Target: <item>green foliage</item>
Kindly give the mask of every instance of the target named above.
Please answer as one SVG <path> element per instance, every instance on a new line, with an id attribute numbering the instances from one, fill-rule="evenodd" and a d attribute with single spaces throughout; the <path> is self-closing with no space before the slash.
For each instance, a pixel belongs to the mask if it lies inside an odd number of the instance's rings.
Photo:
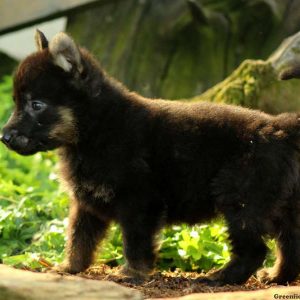
<path id="1" fill-rule="evenodd" d="M 206 271 L 214 267 L 220 267 L 229 260 L 229 252 L 228 250 L 226 228 L 221 221 L 208 225 L 194 226 L 191 228 L 185 225 L 179 226 L 174 226 L 171 228 L 164 230 L 163 234 L 159 264 L 161 268 L 165 269 L 178 267 L 184 270 L 202 271 L 202 270 Z"/>
<path id="2" fill-rule="evenodd" d="M 65 233 L 67 222 L 68 199 L 65 193 L 59 188 L 56 170 L 56 158 L 55 153 L 51 152 L 25 157 L 20 156 L 0 145 L 0 262 L 18 267 L 41 268 L 48 265 L 61 262 L 64 255 Z M 158 263 L 161 269 L 173 269 L 178 267 L 184 270 L 208 270 L 213 267 L 219 267 L 228 261 L 229 255 L 226 238 L 225 227 L 222 222 L 218 221 L 210 226 L 206 225 L 190 227 L 184 226 L 174 226 L 163 231 L 160 238 L 161 244 L 160 257 Z M 112 225 L 109 231 L 108 237 L 102 244 L 98 262 L 116 265 L 123 263 L 122 244 L 121 235 L 118 226 Z M 5 77 L 0 84 L 0 126 L 2 126 L 9 116 L 12 104 L 11 97 L 11 91 L 12 81 L 10 77 Z"/>

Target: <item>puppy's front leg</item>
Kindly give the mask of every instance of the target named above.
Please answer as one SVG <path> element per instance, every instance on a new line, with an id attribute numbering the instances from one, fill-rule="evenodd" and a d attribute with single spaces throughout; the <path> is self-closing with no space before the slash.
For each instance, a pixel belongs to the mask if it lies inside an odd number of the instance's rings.
<path id="1" fill-rule="evenodd" d="M 98 243 L 104 236 L 109 222 L 104 222 L 94 215 L 87 211 L 76 203 L 72 205 L 70 212 L 69 218 L 68 239 L 66 249 L 66 259 L 62 264 L 55 268 L 56 271 L 71 273 L 77 273 L 83 271 L 90 266 L 93 260 L 95 251 Z"/>
<path id="2" fill-rule="evenodd" d="M 136 278 L 144 278 L 151 273 L 154 267 L 155 258 L 154 233 L 152 230 L 145 230 L 141 224 L 134 224 L 133 222 L 132 226 L 127 225 L 122 227 L 123 237 L 124 254 L 126 261 L 126 265 L 122 268 L 122 273 L 128 276 Z"/>
<path id="3" fill-rule="evenodd" d="M 152 199 L 152 203 L 147 202 L 145 198 L 140 198 L 138 203 L 144 203 L 140 205 L 136 204 L 127 205 L 127 208 L 122 209 L 122 217 L 120 222 L 123 238 L 123 248 L 126 264 L 121 272 L 128 276 L 136 278 L 146 278 L 153 270 L 156 257 L 156 250 L 155 237 L 161 225 L 161 213 L 163 209 L 159 207 L 158 203 L 155 203 L 154 196 Z"/>

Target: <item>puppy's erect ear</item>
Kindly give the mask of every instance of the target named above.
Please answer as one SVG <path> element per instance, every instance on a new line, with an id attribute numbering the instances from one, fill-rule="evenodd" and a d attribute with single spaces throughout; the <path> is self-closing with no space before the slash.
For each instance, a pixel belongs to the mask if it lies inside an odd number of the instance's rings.
<path id="1" fill-rule="evenodd" d="M 62 68 L 64 71 L 69 72 L 73 70 L 80 72 L 82 71 L 81 59 L 79 50 L 74 41 L 66 34 L 62 32 L 56 34 L 50 42 L 49 46 L 49 50 L 53 58 L 53 63 Z"/>
<path id="2" fill-rule="evenodd" d="M 35 35 L 35 40 L 36 46 L 38 51 L 40 51 L 46 48 L 48 48 L 48 41 L 44 34 L 40 31 L 37 28 Z"/>

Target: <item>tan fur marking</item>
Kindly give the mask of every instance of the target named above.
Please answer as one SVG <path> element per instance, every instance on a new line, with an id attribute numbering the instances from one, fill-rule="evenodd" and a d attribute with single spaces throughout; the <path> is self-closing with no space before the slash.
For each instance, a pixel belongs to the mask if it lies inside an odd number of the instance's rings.
<path id="1" fill-rule="evenodd" d="M 58 152 L 61 159 L 59 160 L 58 167 L 59 172 L 58 173 L 60 180 L 60 187 L 61 187 L 63 191 L 68 192 L 72 199 L 73 195 L 74 197 L 74 192 L 75 186 L 73 181 L 71 177 L 70 168 L 69 164 L 67 162 L 64 158 L 65 154 L 65 150 L 64 148 L 60 148 Z"/>
<path id="2" fill-rule="evenodd" d="M 71 109 L 62 107 L 59 108 L 60 121 L 54 127 L 49 134 L 50 138 L 54 138 L 60 140 L 61 140 L 67 144 L 76 144 L 78 139 L 76 124 L 76 122 L 73 114 Z"/>
<path id="3" fill-rule="evenodd" d="M 279 130 L 275 132 L 274 135 L 279 138 L 286 138 L 287 136 L 286 132 L 283 130 Z"/>
<path id="4" fill-rule="evenodd" d="M 90 192 L 92 192 L 94 197 L 96 198 L 100 198 L 106 203 L 108 203 L 114 196 L 114 192 L 112 188 L 106 184 L 96 185 L 89 183 L 83 183 L 82 186 L 85 189 Z"/>

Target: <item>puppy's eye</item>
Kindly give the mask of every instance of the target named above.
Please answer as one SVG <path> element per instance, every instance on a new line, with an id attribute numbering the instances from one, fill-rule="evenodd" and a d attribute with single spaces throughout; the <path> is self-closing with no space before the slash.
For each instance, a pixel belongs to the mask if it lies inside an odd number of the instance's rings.
<path id="1" fill-rule="evenodd" d="M 33 110 L 38 111 L 42 110 L 45 106 L 45 104 L 39 101 L 32 101 L 31 104 Z"/>

